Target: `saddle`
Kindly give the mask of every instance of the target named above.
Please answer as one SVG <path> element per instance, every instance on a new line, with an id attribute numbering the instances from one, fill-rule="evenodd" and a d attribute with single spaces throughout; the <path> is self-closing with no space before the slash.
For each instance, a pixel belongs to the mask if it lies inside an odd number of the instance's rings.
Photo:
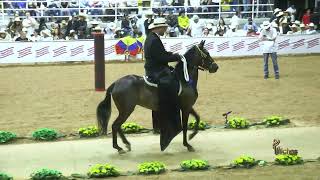
<path id="1" fill-rule="evenodd" d="M 146 84 L 147 85 L 151 87 L 159 88 L 158 87 L 158 83 L 157 85 L 156 80 L 152 79 L 152 78 L 147 76 L 143 76 L 143 78 Z M 177 80 L 177 83 L 179 87 L 178 90 L 177 94 L 179 95 L 177 96 L 180 96 L 182 92 L 182 87 L 181 82 Z"/>

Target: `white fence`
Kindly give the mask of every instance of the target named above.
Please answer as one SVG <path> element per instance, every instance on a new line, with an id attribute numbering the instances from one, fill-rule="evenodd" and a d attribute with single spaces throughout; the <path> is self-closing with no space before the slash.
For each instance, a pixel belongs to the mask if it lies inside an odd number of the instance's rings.
<path id="1" fill-rule="evenodd" d="M 93 40 L 86 40 L 84 41 L 63 41 L 41 42 L 16 42 L 0 43 L 0 64 L 23 63 L 55 62 L 78 61 L 94 61 L 94 45 Z M 162 39 L 167 50 L 178 53 L 184 53 L 188 48 L 204 39 L 206 40 L 205 48 L 208 50 L 213 57 L 250 56 L 261 55 L 260 42 L 256 37 L 235 37 L 231 38 L 221 37 L 223 38 L 214 37 L 212 38 L 174 38 Z M 279 36 L 276 42 L 278 47 L 278 54 L 295 54 L 316 53 L 320 53 L 320 34 L 315 35 Z M 125 55 L 116 55 L 115 45 L 120 41 L 118 40 L 105 40 L 105 57 L 106 61 L 111 60 L 125 60 Z"/>

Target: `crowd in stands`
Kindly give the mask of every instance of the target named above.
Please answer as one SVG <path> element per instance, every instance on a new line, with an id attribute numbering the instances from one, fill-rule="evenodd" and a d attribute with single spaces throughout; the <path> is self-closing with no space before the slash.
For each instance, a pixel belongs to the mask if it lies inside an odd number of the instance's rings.
<path id="1" fill-rule="evenodd" d="M 64 40 L 91 39 L 93 38 L 92 32 L 105 32 L 105 38 L 121 38 L 129 35 L 136 38 L 147 35 L 149 31 L 148 27 L 156 17 L 165 17 L 169 26 L 165 37 L 209 37 L 220 36 L 224 37 L 247 36 L 255 36 L 259 35 L 260 28 L 251 17 L 247 18 L 247 22 L 244 26 L 240 27 L 240 19 L 245 17 L 236 10 L 228 25 L 222 17 L 215 24 L 207 20 L 218 19 L 215 17 L 202 17 L 205 15 L 188 15 L 188 12 L 203 12 L 205 8 L 200 8 L 203 3 L 207 5 L 214 5 L 220 1 L 208 0 L 189 0 L 188 2 L 198 8 L 186 9 L 173 7 L 183 5 L 179 0 L 172 0 L 172 8 L 168 8 L 164 11 L 160 9 L 154 9 L 142 14 L 136 13 L 132 15 L 124 9 L 120 17 L 119 21 L 115 21 L 114 17 L 109 17 L 105 22 L 105 19 L 97 18 L 93 19 L 88 17 L 89 14 L 102 14 L 102 9 L 95 9 L 78 13 L 78 10 L 66 10 L 68 7 L 79 6 L 78 1 L 63 2 L 52 0 L 37 3 L 28 2 L 22 3 L 10 3 L 5 6 L 19 7 L 28 6 L 41 7 L 43 6 L 53 8 L 51 7 L 63 8 L 58 10 L 48 10 L 46 13 L 57 15 L 72 15 L 68 18 L 63 17 L 59 18 L 49 18 L 41 17 L 40 19 L 34 18 L 45 8 L 36 9 L 28 8 L 32 10 L 27 11 L 23 14 L 19 13 L 14 14 L 6 28 L 1 28 L 0 33 L 0 41 L 41 41 Z M 296 10 L 294 6 L 290 6 L 288 9 L 283 11 L 278 8 L 274 9 L 273 14 L 270 21 L 280 34 L 312 34 L 317 33 L 315 26 L 319 26 L 319 22 L 314 22 L 310 19 L 311 11 L 307 10 L 300 22 L 296 17 Z M 116 5 L 110 1 L 106 6 L 105 1 L 85 0 L 80 0 L 80 7 L 113 7 Z M 122 1 L 127 6 L 137 7 L 136 1 Z M 157 0 L 161 6 L 167 6 L 168 4 L 166 0 Z M 222 3 L 233 3 L 233 0 L 227 0 Z M 207 11 L 216 11 L 216 9 L 207 8 Z M 66 7 L 62 4 L 67 3 Z M 101 26 L 105 23 L 105 27 Z M 243 0 L 243 3 L 247 2 Z"/>

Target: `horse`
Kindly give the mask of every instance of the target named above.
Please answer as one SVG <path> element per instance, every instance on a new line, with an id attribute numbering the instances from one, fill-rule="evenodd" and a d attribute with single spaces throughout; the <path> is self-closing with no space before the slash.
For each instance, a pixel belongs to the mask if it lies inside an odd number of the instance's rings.
<path id="1" fill-rule="evenodd" d="M 111 114 L 111 95 L 119 112 L 118 116 L 112 125 L 112 130 L 113 146 L 118 152 L 120 154 L 127 153 L 117 144 L 117 132 L 119 134 L 128 151 L 131 151 L 131 145 L 125 136 L 121 129 L 121 125 L 125 122 L 134 110 L 136 105 L 138 105 L 154 111 L 157 111 L 159 107 L 158 92 L 157 88 L 147 85 L 143 77 L 135 75 L 127 75 L 113 82 L 107 89 L 105 98 L 98 104 L 96 113 L 98 126 L 101 134 L 106 134 L 108 124 Z M 198 79 L 198 70 L 207 71 L 210 73 L 214 73 L 218 70 L 218 66 L 208 52 L 204 47 L 205 41 L 202 41 L 197 45 L 192 46 L 184 55 L 185 60 L 187 63 L 188 74 L 190 78 L 189 83 L 185 79 L 185 69 L 182 61 L 178 62 L 175 67 L 174 70 L 178 79 L 179 79 L 182 91 L 179 97 L 179 101 L 182 117 L 183 145 L 191 152 L 196 150 L 187 142 L 187 130 L 189 115 L 190 114 L 194 116 L 196 120 L 195 127 L 193 133 L 188 136 L 190 141 L 198 132 L 198 126 L 200 119 L 199 114 L 192 108 L 198 97 L 197 85 Z"/>

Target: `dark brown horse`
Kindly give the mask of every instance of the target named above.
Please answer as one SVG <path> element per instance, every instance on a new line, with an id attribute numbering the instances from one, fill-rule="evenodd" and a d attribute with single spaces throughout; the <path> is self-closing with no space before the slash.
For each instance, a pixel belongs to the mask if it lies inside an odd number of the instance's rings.
<path id="1" fill-rule="evenodd" d="M 121 125 L 125 122 L 134 110 L 136 105 L 139 105 L 154 111 L 158 111 L 158 95 L 157 88 L 149 86 L 144 81 L 143 77 L 135 75 L 127 75 L 112 83 L 107 90 L 105 99 L 97 106 L 97 115 L 98 125 L 103 134 L 107 134 L 107 128 L 111 113 L 111 95 L 119 112 L 118 116 L 112 125 L 113 148 L 117 149 L 119 153 L 126 153 L 117 143 L 117 132 L 129 151 L 131 150 L 131 145 L 124 135 L 121 129 Z M 186 83 L 183 67 L 183 62 L 178 62 L 175 67 L 175 71 L 182 87 L 182 91 L 179 97 L 179 101 L 181 109 L 182 115 L 183 145 L 187 147 L 189 151 L 194 151 L 193 147 L 187 142 L 187 129 L 189 114 L 192 114 L 196 119 L 196 125 L 193 133 L 189 137 L 190 140 L 198 133 L 198 126 L 200 119 L 198 115 L 193 108 L 198 96 L 197 88 L 198 74 L 198 69 L 207 70 L 211 73 L 217 72 L 218 66 L 211 57 L 207 50 L 204 47 L 205 41 L 201 41 L 201 43 L 190 48 L 184 55 L 187 62 L 187 67 L 190 81 Z"/>

